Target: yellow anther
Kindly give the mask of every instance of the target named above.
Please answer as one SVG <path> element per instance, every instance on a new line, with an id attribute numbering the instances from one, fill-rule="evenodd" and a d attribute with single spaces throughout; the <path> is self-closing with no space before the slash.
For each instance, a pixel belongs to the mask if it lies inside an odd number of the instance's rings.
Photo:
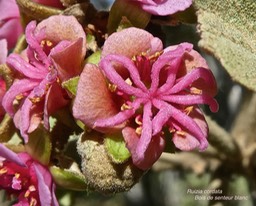
<path id="1" fill-rule="evenodd" d="M 111 92 L 115 92 L 117 88 L 117 86 L 113 84 L 108 84 L 108 88 Z"/>
<path id="2" fill-rule="evenodd" d="M 132 109 L 132 107 L 124 103 L 121 107 L 121 111 L 128 110 L 128 109 Z"/>
<path id="3" fill-rule="evenodd" d="M 36 189 L 34 185 L 30 185 L 32 186 L 29 186 L 29 191 L 32 191 L 30 192 L 36 191 Z"/>
<path id="4" fill-rule="evenodd" d="M 129 85 L 132 85 L 132 82 L 130 78 L 128 78 L 124 81 Z"/>
<path id="5" fill-rule="evenodd" d="M 40 44 L 41 47 L 44 47 L 45 45 L 49 47 L 50 47 L 54 44 L 49 40 L 42 40 Z"/>
<path id="6" fill-rule="evenodd" d="M 19 173 L 15 173 L 15 177 L 17 180 L 20 176 L 20 174 Z"/>
<path id="7" fill-rule="evenodd" d="M 142 125 L 142 121 L 140 119 L 142 118 L 139 116 L 138 115 L 135 119 L 135 123 L 139 125 Z"/>
<path id="8" fill-rule="evenodd" d="M 18 101 L 24 98 L 24 95 L 22 94 L 18 94 L 20 95 L 16 95 L 15 99 L 16 97 L 16 101 L 17 99 Z"/>
<path id="9" fill-rule="evenodd" d="M 202 94 L 202 90 L 198 89 L 194 87 L 192 87 L 191 89 L 190 87 L 190 92 L 193 94 L 198 94 L 196 95 Z"/>
<path id="10" fill-rule="evenodd" d="M 149 57 L 150 60 L 154 60 L 158 58 L 163 52 L 164 51 L 160 51 L 158 52 L 157 52 L 150 56 Z"/>
<path id="11" fill-rule="evenodd" d="M 194 107 L 192 106 L 188 106 L 190 107 L 186 107 L 185 110 L 184 110 L 187 115 L 188 115 L 193 111 Z"/>
<path id="12" fill-rule="evenodd" d="M 0 168 L 0 175 L 3 174 L 7 173 L 7 169 L 6 168 L 2 168 L 1 170 Z"/>
<path id="13" fill-rule="evenodd" d="M 24 197 L 27 198 L 28 198 L 31 193 L 31 192 L 36 191 L 36 189 L 34 185 L 30 185 L 32 186 L 29 186 L 28 190 L 25 192 Z"/>
<path id="14" fill-rule="evenodd" d="M 37 103 L 41 101 L 41 98 L 39 97 L 32 97 L 34 98 L 29 98 L 29 99 L 33 104 Z"/>
<path id="15" fill-rule="evenodd" d="M 27 190 L 24 195 L 25 198 L 28 198 L 30 194 L 30 192 L 31 191 Z"/>
<path id="16" fill-rule="evenodd" d="M 30 203 L 30 205 L 28 206 L 36 206 L 37 204 L 37 200 L 36 199 L 32 197 Z"/>
<path id="17" fill-rule="evenodd" d="M 140 126 L 141 127 L 137 127 L 135 131 L 138 135 L 141 135 L 142 131 L 142 127 Z"/>
<path id="18" fill-rule="evenodd" d="M 186 136 L 186 132 L 182 131 L 176 131 L 176 134 L 180 136 Z"/>
<path id="19" fill-rule="evenodd" d="M 44 46 L 46 42 L 45 40 L 42 40 L 40 44 L 41 47 L 45 47 Z"/>
<path id="20" fill-rule="evenodd" d="M 50 47 L 54 44 L 50 41 L 48 40 L 47 39 L 46 44 L 49 48 Z"/>

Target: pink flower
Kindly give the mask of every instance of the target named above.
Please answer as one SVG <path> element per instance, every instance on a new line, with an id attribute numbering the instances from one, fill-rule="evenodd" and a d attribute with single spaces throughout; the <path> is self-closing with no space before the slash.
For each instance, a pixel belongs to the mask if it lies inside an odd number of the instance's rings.
<path id="1" fill-rule="evenodd" d="M 0 124 L 4 116 L 5 112 L 2 106 L 2 100 L 4 95 L 6 91 L 6 84 L 3 78 L 0 75 Z M 0 64 L 4 64 L 6 61 L 7 54 L 8 52 L 7 47 L 7 43 L 6 39 L 2 39 L 1 41 L 0 39 Z"/>
<path id="2" fill-rule="evenodd" d="M 178 0 L 180 1 L 174 0 L 131 0 L 139 4 L 142 8 L 144 10 L 152 14 L 157 15 L 163 16 L 166 15 L 170 15 L 175 13 L 179 11 L 182 11 L 188 8 L 192 4 L 192 0 Z"/>
<path id="3" fill-rule="evenodd" d="M 0 144 L 0 189 L 4 189 L 8 195 L 13 196 L 18 198 L 18 202 L 13 205 L 18 206 L 37 206 L 57 206 L 58 204 L 55 194 L 55 185 L 52 179 L 51 175 L 49 171 L 46 167 L 35 161 L 26 153 L 19 153 L 17 154 L 7 148 L 2 144 Z"/>
<path id="4" fill-rule="evenodd" d="M 67 104 L 70 100 L 66 92 L 62 89 L 61 84 L 63 81 L 80 74 L 82 68 L 81 65 L 85 55 L 86 50 L 85 45 L 85 34 L 82 27 L 73 16 L 64 16 L 60 15 L 58 16 L 53 16 L 41 22 L 36 26 L 36 21 L 30 22 L 26 28 L 26 38 L 28 45 L 27 49 L 20 55 L 16 54 L 11 54 L 7 59 L 7 64 L 13 69 L 20 73 L 20 77 L 17 79 L 6 93 L 3 99 L 3 106 L 8 113 L 14 118 L 14 122 L 17 128 L 19 128 L 26 142 L 28 139 L 28 134 L 36 129 L 43 118 L 45 128 L 49 129 L 49 115 Z M 14 108 L 14 104 L 17 104 L 17 99 L 20 103 L 17 111 Z"/>
<path id="5" fill-rule="evenodd" d="M 6 39 L 8 42 L 8 48 L 10 49 L 14 47 L 17 41 L 17 40 L 23 31 L 20 21 L 20 16 L 18 7 L 15 0 L 0 0 L 0 39 Z"/>
<path id="6" fill-rule="evenodd" d="M 145 31 L 137 28 L 129 28 L 113 34 L 105 42 L 102 53 L 102 60 L 100 61 L 99 68 L 95 65 L 89 64 L 86 65 L 81 75 L 78 86 L 77 95 L 74 104 L 73 113 L 76 118 L 82 121 L 88 126 L 99 131 L 111 133 L 121 129 L 128 149 L 131 153 L 133 162 L 137 167 L 146 170 L 157 160 L 163 151 L 165 142 L 172 140 L 176 147 L 182 150 L 191 150 L 195 148 L 199 148 L 199 150 L 205 150 L 208 145 L 207 139 L 208 131 L 208 127 L 203 115 L 197 104 L 208 104 L 213 112 L 218 111 L 218 105 L 216 101 L 213 97 L 217 91 L 216 82 L 204 59 L 193 49 L 191 44 L 185 43 L 175 46 L 168 47 L 163 50 L 161 41 Z"/>

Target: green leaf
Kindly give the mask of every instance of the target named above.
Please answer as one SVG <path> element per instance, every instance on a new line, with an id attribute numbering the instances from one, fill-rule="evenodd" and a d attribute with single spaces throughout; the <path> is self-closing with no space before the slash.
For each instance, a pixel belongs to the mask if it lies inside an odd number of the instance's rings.
<path id="1" fill-rule="evenodd" d="M 87 189 L 88 188 L 85 177 L 83 176 L 81 172 L 78 172 L 73 170 L 67 169 L 63 169 L 56 166 L 51 166 L 50 169 L 50 171 L 56 184 L 57 184 L 62 187 L 71 190 L 82 191 Z"/>
<path id="2" fill-rule="evenodd" d="M 255 38 L 256 30 L 256 0 L 228 0 L 224 1 L 220 0 L 194 0 L 194 6 L 199 10 L 197 11 L 199 26 L 199 31 L 201 34 L 201 39 L 199 42 L 199 46 L 207 50 L 213 54 L 218 58 L 224 67 L 229 73 L 233 79 L 253 90 L 256 91 L 256 36 Z"/>
<path id="3" fill-rule="evenodd" d="M 96 66 L 99 62 L 101 57 L 101 51 L 97 51 L 95 52 L 86 59 L 85 62 L 86 63 L 96 64 Z"/>
<path id="4" fill-rule="evenodd" d="M 133 26 L 140 28 L 145 28 L 149 22 L 152 15 L 148 13 L 140 8 L 138 5 L 131 1 L 123 0 L 116 0 L 112 6 L 110 11 L 107 28 L 108 28 L 108 33 L 110 34 L 116 31 L 123 17 L 125 17 L 130 21 Z"/>
<path id="5" fill-rule="evenodd" d="M 77 87 L 79 79 L 79 76 L 75 76 L 77 77 L 74 77 L 62 83 L 62 87 L 72 94 L 74 96 L 76 96 Z"/>
<path id="6" fill-rule="evenodd" d="M 112 134 L 112 136 L 106 136 L 104 139 L 104 145 L 109 155 L 114 163 L 119 164 L 124 163 L 130 157 L 130 153 L 128 149 L 126 147 L 125 142 L 121 134 Z"/>
<path id="7" fill-rule="evenodd" d="M 25 146 L 26 152 L 30 154 L 33 158 L 37 160 L 41 163 L 45 165 L 46 165 L 49 163 L 50 159 L 52 146 L 51 141 L 50 134 L 41 124 L 36 130 L 29 135 L 29 140 L 27 144 Z"/>
<path id="8" fill-rule="evenodd" d="M 10 140 L 14 134 L 15 132 L 15 127 L 13 121 L 13 119 L 7 114 L 6 113 L 3 119 L 0 124 L 0 142 L 6 142 Z"/>

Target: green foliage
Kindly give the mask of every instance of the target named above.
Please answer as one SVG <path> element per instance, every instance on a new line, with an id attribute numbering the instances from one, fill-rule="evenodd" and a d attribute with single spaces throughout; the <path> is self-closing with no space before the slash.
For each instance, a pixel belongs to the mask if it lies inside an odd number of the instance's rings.
<path id="1" fill-rule="evenodd" d="M 118 134 L 114 134 L 116 135 L 107 135 L 109 136 L 105 137 L 104 142 L 105 147 L 113 162 L 118 164 L 120 163 L 124 163 L 130 157 L 130 153 L 126 147 L 124 140 L 122 136 Z"/>
<path id="2" fill-rule="evenodd" d="M 41 163 L 45 165 L 46 165 L 49 163 L 50 159 L 52 146 L 50 137 L 50 133 L 41 125 L 33 132 L 29 135 L 29 140 L 27 144 L 25 145 L 26 151 L 29 154 L 35 159 Z"/>
<path id="3" fill-rule="evenodd" d="M 86 179 L 85 178 L 81 173 L 68 169 L 63 169 L 56 166 L 51 166 L 50 169 L 50 171 L 53 177 L 55 182 L 60 186 L 64 188 L 73 190 L 82 191 L 87 189 Z"/>
<path id="4" fill-rule="evenodd" d="M 62 87 L 64 88 L 74 96 L 76 95 L 76 92 L 79 79 L 79 76 L 75 77 L 74 77 L 62 83 Z"/>
<path id="5" fill-rule="evenodd" d="M 256 91 L 256 40 L 255 36 L 256 30 L 256 0 L 225 0 L 227 1 L 218 0 L 214 1 L 210 0 L 195 0 L 194 4 L 198 11 L 199 30 L 201 34 L 201 40 L 198 45 L 207 50 L 216 56 L 234 80 L 238 81 L 252 90 Z"/>

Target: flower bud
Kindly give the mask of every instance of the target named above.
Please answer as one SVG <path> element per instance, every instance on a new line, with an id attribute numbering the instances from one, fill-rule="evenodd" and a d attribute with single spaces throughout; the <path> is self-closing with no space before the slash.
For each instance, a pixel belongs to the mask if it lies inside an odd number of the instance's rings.
<path id="1" fill-rule="evenodd" d="M 130 159 L 124 163 L 120 164 L 116 164 L 112 162 L 104 146 L 103 141 L 102 135 L 99 133 L 93 132 L 88 134 L 83 134 L 78 141 L 77 146 L 78 153 L 80 154 L 82 160 L 81 165 L 83 174 L 87 180 L 88 186 L 91 189 L 105 194 L 109 194 L 126 191 L 130 190 L 133 185 L 137 183 L 144 172 L 133 165 Z"/>

